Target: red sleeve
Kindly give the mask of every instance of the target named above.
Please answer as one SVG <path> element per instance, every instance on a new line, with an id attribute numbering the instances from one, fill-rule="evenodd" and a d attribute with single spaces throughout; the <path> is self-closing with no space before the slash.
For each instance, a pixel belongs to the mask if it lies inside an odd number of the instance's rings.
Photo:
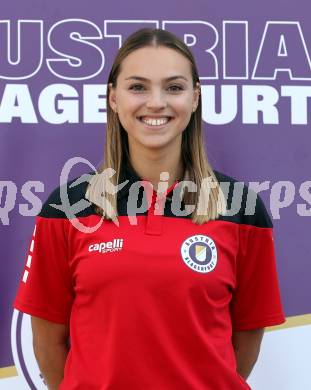
<path id="1" fill-rule="evenodd" d="M 37 216 L 33 235 L 30 243 L 28 252 L 18 291 L 13 306 L 17 309 L 28 314 L 58 323 L 68 324 L 73 300 L 73 290 L 68 261 L 67 233 L 68 225 L 68 220 L 63 218 L 53 218 Z"/>
<path id="2" fill-rule="evenodd" d="M 285 322 L 285 318 L 282 306 L 277 272 L 272 223 L 266 211 L 262 202 L 259 197 L 259 203 L 256 209 L 257 216 L 253 220 L 255 224 L 241 224 L 239 236 L 239 250 L 236 267 L 236 283 L 231 304 L 232 325 L 234 331 L 245 330 L 277 325 Z"/>

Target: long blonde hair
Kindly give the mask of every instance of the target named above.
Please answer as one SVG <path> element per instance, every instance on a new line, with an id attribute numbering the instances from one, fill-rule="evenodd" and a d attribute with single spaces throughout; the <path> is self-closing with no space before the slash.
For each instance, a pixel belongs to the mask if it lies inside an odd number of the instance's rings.
<path id="1" fill-rule="evenodd" d="M 122 161 L 130 161 L 129 150 L 127 134 L 120 122 L 118 116 L 109 105 L 109 84 L 116 88 L 118 77 L 123 60 L 131 53 L 140 48 L 148 46 L 163 46 L 175 50 L 188 59 L 191 65 L 193 88 L 199 80 L 198 72 L 193 55 L 185 43 L 173 34 L 165 30 L 159 29 L 143 28 L 130 35 L 119 50 L 112 67 L 108 78 L 106 94 L 107 98 L 107 121 L 103 163 L 96 174 L 91 176 L 85 196 L 91 202 L 96 205 L 95 210 L 105 219 L 117 221 L 117 195 L 108 189 L 118 185 Z M 200 93 L 197 109 L 192 114 L 186 129 L 182 133 L 181 153 L 187 179 L 196 184 L 197 192 L 184 191 L 182 198 L 186 205 L 195 205 L 194 210 L 191 215 L 192 221 L 199 225 L 218 218 L 219 214 L 225 213 L 226 208 L 224 196 L 213 170 L 208 161 L 205 150 L 205 142 L 202 129 L 202 105 Z M 105 173 L 107 168 L 113 168 L 117 173 L 110 178 Z"/>

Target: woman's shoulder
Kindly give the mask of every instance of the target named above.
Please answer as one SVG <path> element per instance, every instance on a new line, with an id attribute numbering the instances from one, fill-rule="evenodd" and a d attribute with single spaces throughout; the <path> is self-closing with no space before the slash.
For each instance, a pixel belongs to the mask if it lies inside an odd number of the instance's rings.
<path id="1" fill-rule="evenodd" d="M 272 228 L 273 224 L 263 200 L 260 195 L 245 182 L 214 169 L 214 173 L 216 178 L 219 183 L 226 200 L 228 213 L 220 217 L 220 219 L 242 224 L 258 227 L 263 227 Z"/>
<path id="2" fill-rule="evenodd" d="M 65 218 L 69 219 L 82 216 L 86 216 L 93 212 L 93 206 L 85 197 L 88 184 L 90 179 L 95 173 L 93 171 L 83 174 L 56 187 L 52 190 L 43 204 L 40 212 L 37 216 L 48 218 Z"/>

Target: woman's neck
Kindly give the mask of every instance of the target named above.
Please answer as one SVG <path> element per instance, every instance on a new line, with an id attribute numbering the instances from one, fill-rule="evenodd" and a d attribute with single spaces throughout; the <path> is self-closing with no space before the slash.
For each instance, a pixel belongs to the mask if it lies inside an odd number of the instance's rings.
<path id="1" fill-rule="evenodd" d="M 157 189 L 158 184 L 160 180 L 160 174 L 163 172 L 168 172 L 169 176 L 168 180 L 168 188 L 175 183 L 173 182 L 179 181 L 183 179 L 184 169 L 184 165 L 182 161 L 181 156 L 168 156 L 165 158 L 157 159 L 155 158 L 153 159 L 142 156 L 136 156 L 134 155 L 130 157 L 130 163 L 138 175 L 138 176 L 151 182 L 154 188 Z"/>

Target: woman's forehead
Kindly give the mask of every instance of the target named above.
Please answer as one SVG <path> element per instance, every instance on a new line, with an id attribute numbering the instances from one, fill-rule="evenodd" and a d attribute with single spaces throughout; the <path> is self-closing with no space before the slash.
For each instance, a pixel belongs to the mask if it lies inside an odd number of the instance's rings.
<path id="1" fill-rule="evenodd" d="M 182 76 L 190 80 L 191 78 L 191 68 L 190 61 L 185 56 L 173 49 L 164 47 L 143 47 L 131 52 L 121 63 L 120 75 L 124 79 L 134 76 L 140 76 L 148 79 L 151 77 L 157 76 L 164 79 L 178 75 Z"/>

